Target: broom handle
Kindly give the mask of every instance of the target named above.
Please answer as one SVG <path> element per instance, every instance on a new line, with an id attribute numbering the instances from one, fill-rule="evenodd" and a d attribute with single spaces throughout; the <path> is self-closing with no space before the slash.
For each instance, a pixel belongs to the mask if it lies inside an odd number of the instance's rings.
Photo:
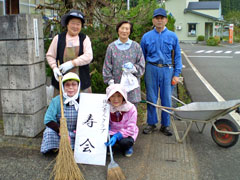
<path id="1" fill-rule="evenodd" d="M 114 162 L 113 156 L 112 149 L 111 145 L 109 145 L 109 149 L 110 153 L 111 162 Z M 110 142 L 110 134 L 108 134 L 108 138 Z"/>
<path id="2" fill-rule="evenodd" d="M 63 77 L 59 76 L 59 86 L 60 98 L 61 112 L 61 117 L 64 118 L 63 102 L 62 89 L 62 78 Z M 58 68 L 60 65 L 60 63 L 58 59 Z"/>

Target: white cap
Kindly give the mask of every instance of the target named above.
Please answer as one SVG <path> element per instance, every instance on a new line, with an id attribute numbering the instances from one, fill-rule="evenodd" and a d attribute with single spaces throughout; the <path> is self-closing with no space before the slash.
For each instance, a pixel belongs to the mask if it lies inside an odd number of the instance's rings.
<path id="1" fill-rule="evenodd" d="M 63 83 L 69 80 L 75 80 L 79 82 L 80 84 L 80 79 L 78 75 L 76 73 L 70 72 L 68 73 L 63 76 L 62 83 Z"/>

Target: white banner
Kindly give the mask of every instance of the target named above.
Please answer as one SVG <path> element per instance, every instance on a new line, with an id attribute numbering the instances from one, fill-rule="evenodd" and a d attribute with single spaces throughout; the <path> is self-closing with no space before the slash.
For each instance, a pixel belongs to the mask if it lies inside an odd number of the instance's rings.
<path id="1" fill-rule="evenodd" d="M 105 166 L 106 162 L 106 147 L 104 143 L 107 142 L 109 123 L 110 108 L 106 98 L 105 94 L 81 93 L 80 94 L 80 100 L 78 116 L 75 144 L 74 153 L 75 161 L 78 163 L 97 165 Z"/>

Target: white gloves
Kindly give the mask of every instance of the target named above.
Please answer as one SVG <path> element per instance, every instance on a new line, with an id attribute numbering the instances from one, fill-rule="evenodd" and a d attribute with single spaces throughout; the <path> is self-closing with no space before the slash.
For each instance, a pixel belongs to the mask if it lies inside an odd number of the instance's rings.
<path id="1" fill-rule="evenodd" d="M 136 73 L 137 71 L 135 66 L 130 62 L 126 63 L 122 66 L 123 71 L 131 73 Z"/>
<path id="2" fill-rule="evenodd" d="M 62 74 L 58 68 L 56 66 L 53 70 L 54 76 L 57 81 L 59 81 L 59 80 L 58 76 L 62 76 Z"/>
<path id="3" fill-rule="evenodd" d="M 71 61 L 68 61 L 60 65 L 59 70 L 64 74 L 69 70 L 73 68 L 74 66 Z"/>
<path id="4" fill-rule="evenodd" d="M 114 80 L 112 78 L 108 83 L 108 85 L 114 84 Z"/>

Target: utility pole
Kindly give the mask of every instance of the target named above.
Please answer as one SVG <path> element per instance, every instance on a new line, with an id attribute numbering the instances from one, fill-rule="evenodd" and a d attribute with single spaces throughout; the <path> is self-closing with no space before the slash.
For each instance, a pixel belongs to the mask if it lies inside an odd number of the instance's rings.
<path id="1" fill-rule="evenodd" d="M 130 10 L 130 0 L 127 0 L 127 10 Z"/>
<path id="2" fill-rule="evenodd" d="M 165 0 L 160 0 L 161 7 L 162 6 L 163 6 L 165 2 Z"/>

